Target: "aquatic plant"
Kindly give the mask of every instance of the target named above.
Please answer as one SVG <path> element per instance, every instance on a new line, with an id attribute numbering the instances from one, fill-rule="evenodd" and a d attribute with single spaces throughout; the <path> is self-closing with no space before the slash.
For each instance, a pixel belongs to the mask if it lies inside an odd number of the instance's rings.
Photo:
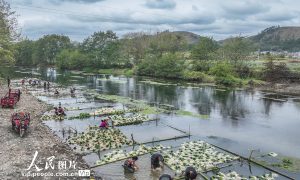
<path id="1" fill-rule="evenodd" d="M 142 145 L 141 144 L 137 150 L 134 150 L 127 153 L 123 150 L 115 150 L 111 152 L 104 155 L 103 158 L 102 158 L 96 162 L 97 166 L 103 165 L 117 161 L 118 161 L 129 158 L 135 156 L 140 156 L 146 154 L 155 152 L 160 151 L 164 149 L 171 148 L 169 147 L 165 147 L 161 145 L 158 145 L 153 147 Z"/>
<path id="2" fill-rule="evenodd" d="M 277 176 L 278 178 L 278 175 L 274 173 L 271 172 L 270 174 L 266 174 L 259 176 L 249 176 L 249 178 L 246 178 L 240 175 L 236 172 L 234 171 L 232 171 L 230 172 L 226 174 L 225 174 L 221 172 L 218 173 L 218 174 L 211 177 L 211 180 L 249 180 L 247 179 L 252 180 L 274 180 Z"/>
<path id="3" fill-rule="evenodd" d="M 82 147 L 80 151 L 100 151 L 122 147 L 124 145 L 132 145 L 133 143 L 132 141 L 128 140 L 126 136 L 118 129 L 113 128 L 105 129 L 99 129 L 99 127 L 95 126 L 93 127 L 89 127 L 88 131 L 85 132 L 71 138 L 67 141 L 71 144 L 76 144 Z"/>
<path id="4" fill-rule="evenodd" d="M 90 117 L 92 116 L 88 113 L 81 113 L 77 116 L 73 116 L 68 118 L 69 120 L 76 119 L 85 119 Z"/>
<path id="5" fill-rule="evenodd" d="M 211 169 L 215 167 L 219 164 L 232 161 L 238 159 L 238 157 L 227 154 L 217 151 L 214 147 L 209 144 L 204 142 L 205 141 L 193 141 L 191 142 L 187 142 L 182 144 L 179 149 L 175 152 L 171 151 L 167 151 L 163 152 L 163 155 L 165 159 L 166 164 L 173 170 L 178 174 L 179 174 L 183 171 L 184 171 L 187 166 L 192 166 L 199 172 Z"/>
<path id="6" fill-rule="evenodd" d="M 55 120 L 64 120 L 64 117 L 56 115 L 43 115 L 41 118 L 42 121 Z"/>
<path id="7" fill-rule="evenodd" d="M 148 121 L 152 120 L 148 117 L 148 116 L 140 114 L 135 114 L 133 115 L 128 117 L 121 115 L 117 115 L 111 116 L 112 122 L 113 120 L 114 125 L 118 126 L 122 126 L 138 124 Z"/>

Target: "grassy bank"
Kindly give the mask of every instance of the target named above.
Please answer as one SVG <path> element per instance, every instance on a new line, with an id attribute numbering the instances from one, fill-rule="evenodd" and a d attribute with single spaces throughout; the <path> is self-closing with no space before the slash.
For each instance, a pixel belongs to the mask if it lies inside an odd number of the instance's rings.
<path id="1" fill-rule="evenodd" d="M 243 79 L 235 77 L 220 77 L 213 75 L 207 74 L 203 72 L 195 71 L 184 71 L 181 76 L 175 79 L 173 78 L 158 77 L 152 76 L 144 76 L 147 77 L 156 78 L 170 80 L 177 80 L 189 82 L 200 83 L 216 84 L 220 87 L 245 87 L 250 85 L 251 84 L 254 86 L 259 86 L 264 84 L 265 82 L 264 81 L 252 78 Z M 136 75 L 138 75 L 133 71 L 135 70 L 127 68 L 123 69 L 117 68 L 116 69 L 112 68 L 108 69 L 94 69 L 86 68 L 85 67 L 84 72 L 90 74 L 105 74 L 120 75 L 124 75 L 130 77 Z"/>
<path id="2" fill-rule="evenodd" d="M 102 69 L 85 68 L 82 70 L 86 73 L 101 74 L 106 74 L 119 75 L 132 76 L 134 75 L 134 71 L 132 69 L 126 68 L 122 69 L 118 68 Z"/>

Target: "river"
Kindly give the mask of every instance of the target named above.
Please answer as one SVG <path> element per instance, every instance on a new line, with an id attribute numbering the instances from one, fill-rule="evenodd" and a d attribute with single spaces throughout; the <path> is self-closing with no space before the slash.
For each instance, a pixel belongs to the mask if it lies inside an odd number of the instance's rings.
<path id="1" fill-rule="evenodd" d="M 249 156 L 251 150 L 257 150 L 256 154 L 262 154 L 270 152 L 275 152 L 283 156 L 287 156 L 300 158 L 300 97 L 292 96 L 280 96 L 264 92 L 253 90 L 249 91 L 241 89 L 219 89 L 213 86 L 189 84 L 174 81 L 168 82 L 158 80 L 145 77 L 130 77 L 107 75 L 84 75 L 73 72 L 60 72 L 50 68 L 38 69 L 14 67 L 16 68 L 0 68 L 2 74 L 10 74 L 10 78 L 16 78 L 33 76 L 65 85 L 79 86 L 88 89 L 92 89 L 104 94 L 117 95 L 145 101 L 155 104 L 165 104 L 170 105 L 177 109 L 190 112 L 199 116 L 167 114 L 159 114 L 160 121 L 134 127 L 130 126 L 126 126 L 121 128 L 126 135 L 134 134 L 137 141 L 148 141 L 176 136 L 181 136 L 180 132 L 168 127 L 169 126 L 191 133 L 193 136 L 245 156 Z M 57 128 L 64 125 L 49 121 L 48 125 L 52 128 Z M 78 120 L 78 128 L 87 126 L 84 122 Z M 147 135 L 144 134 L 146 128 L 148 131 Z M 161 126 L 156 126 L 158 122 Z M 86 161 L 90 161 L 89 156 Z"/>

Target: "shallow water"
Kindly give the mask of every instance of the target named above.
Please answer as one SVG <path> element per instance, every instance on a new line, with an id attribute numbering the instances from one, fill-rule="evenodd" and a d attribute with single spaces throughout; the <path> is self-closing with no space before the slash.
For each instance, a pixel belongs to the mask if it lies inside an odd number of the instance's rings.
<path id="1" fill-rule="evenodd" d="M 19 78 L 25 76 L 32 76 L 27 72 L 39 72 L 41 76 L 33 75 L 43 79 L 57 82 L 66 85 L 73 85 L 82 89 L 94 89 L 101 93 L 130 97 L 134 99 L 144 100 L 151 103 L 173 105 L 175 108 L 207 116 L 203 118 L 187 116 L 181 116 L 171 113 L 170 115 L 164 114 L 159 115 L 160 120 L 141 124 L 136 126 L 131 126 L 119 127 L 126 136 L 130 137 L 132 133 L 136 141 L 141 142 L 148 142 L 154 140 L 170 138 L 176 136 L 182 136 L 183 133 L 172 128 L 173 127 L 190 133 L 195 137 L 220 146 L 248 157 L 250 149 L 258 149 L 262 154 L 272 151 L 287 156 L 300 158 L 300 131 L 298 130 L 300 126 L 300 103 L 296 101 L 299 97 L 275 95 L 258 91 L 232 90 L 223 90 L 208 86 L 194 87 L 190 85 L 179 84 L 179 85 L 169 83 L 165 85 L 145 82 L 145 78 L 140 77 L 128 78 L 121 76 L 102 75 L 92 76 L 80 76 L 84 78 L 81 78 L 69 72 L 56 72 L 55 70 L 43 69 L 23 69 L 18 72 L 13 69 L 6 68 L 2 73 L 9 73 L 13 76 Z M 66 107 L 73 107 L 88 108 L 108 106 L 114 106 L 119 108 L 123 108 L 121 104 L 117 103 L 108 103 L 89 101 L 82 103 L 87 99 L 82 96 L 77 98 L 65 97 L 61 99 L 41 97 L 40 98 L 51 104 L 56 105 L 60 102 Z M 99 125 L 101 118 L 92 118 L 81 120 L 49 121 L 45 122 L 48 126 L 58 133 L 63 128 L 71 127 L 79 131 L 83 131 L 90 125 Z M 106 170 L 115 168 L 118 164 L 114 165 L 108 166 Z M 71 115 L 80 113 L 70 111 Z"/>

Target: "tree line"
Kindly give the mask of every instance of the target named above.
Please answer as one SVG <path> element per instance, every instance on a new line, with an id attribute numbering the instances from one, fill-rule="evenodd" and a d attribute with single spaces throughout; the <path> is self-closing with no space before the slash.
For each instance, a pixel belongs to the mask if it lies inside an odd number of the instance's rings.
<path id="1" fill-rule="evenodd" d="M 81 42 L 73 42 L 68 36 L 55 34 L 46 35 L 35 41 L 27 39 L 19 39 L 19 35 L 16 23 L 15 13 L 11 11 L 9 5 L 2 0 L 0 0 L 0 62 L 15 64 L 23 66 L 54 66 L 60 69 L 69 70 L 81 70 L 97 72 L 100 69 L 126 69 L 128 74 L 135 74 L 156 77 L 181 79 L 205 82 L 214 82 L 224 85 L 229 86 L 243 83 L 243 79 L 255 78 L 262 79 L 271 79 L 266 77 L 277 66 L 269 63 L 265 63 L 265 68 L 260 73 L 256 73 L 249 63 L 249 58 L 256 48 L 253 43 L 246 38 L 239 36 L 230 38 L 222 42 L 218 42 L 210 37 L 200 37 L 198 43 L 189 46 L 187 40 L 184 36 L 167 31 L 159 32 L 153 34 L 141 32 L 128 33 L 121 38 L 118 37 L 115 32 L 109 30 L 96 32 L 86 38 Z M 280 64 L 280 68 L 286 65 Z"/>

